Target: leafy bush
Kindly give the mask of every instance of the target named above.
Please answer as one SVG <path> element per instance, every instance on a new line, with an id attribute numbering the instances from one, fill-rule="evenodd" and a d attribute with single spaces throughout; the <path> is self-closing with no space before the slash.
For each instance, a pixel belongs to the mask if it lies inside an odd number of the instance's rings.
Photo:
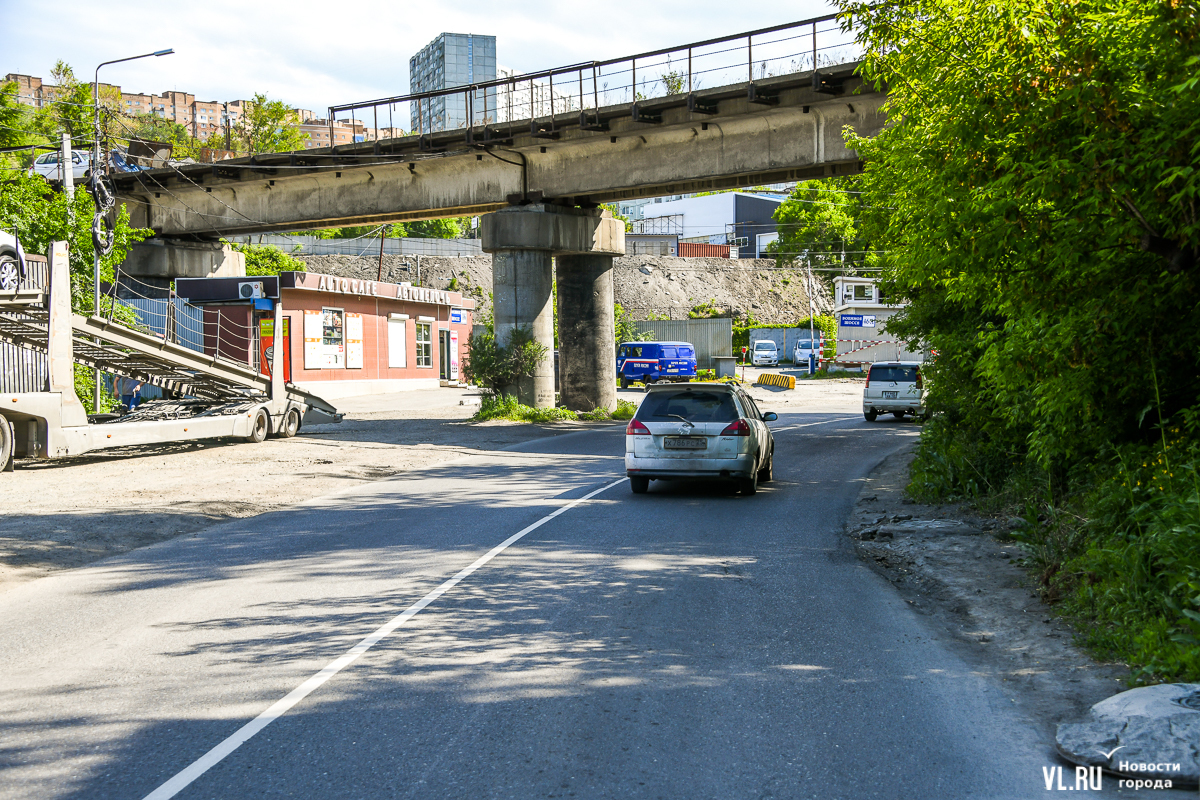
<path id="1" fill-rule="evenodd" d="M 698 369 L 696 373 L 696 381 L 716 381 L 716 369 Z"/>
<path id="2" fill-rule="evenodd" d="M 526 327 L 513 329 L 508 345 L 500 344 L 491 329 L 471 334 L 463 367 L 464 374 L 470 382 L 491 389 L 495 397 L 500 397 L 522 378 L 531 376 L 548 354 L 548 348 L 533 340 L 531 329 Z"/>
<path id="3" fill-rule="evenodd" d="M 306 263 L 272 245 L 255 245 L 243 243 L 229 243 L 232 249 L 245 255 L 247 276 L 275 276 L 288 271 L 306 272 Z"/>
<path id="4" fill-rule="evenodd" d="M 521 404 L 514 395 L 488 395 L 483 398 L 478 412 L 472 417 L 472 421 L 483 421 L 499 419 L 540 423 L 574 420 L 578 418 L 576 413 L 567 409 L 557 408 L 540 409 Z"/>
<path id="5" fill-rule="evenodd" d="M 808 328 L 811 320 L 818 335 L 823 333 L 826 343 L 824 354 L 826 358 L 833 358 L 836 354 L 837 323 L 835 318 L 830 315 L 819 315 L 811 318 L 806 317 L 795 323 L 779 324 L 765 324 L 755 323 L 748 325 L 734 325 L 732 329 L 732 343 L 734 355 L 739 355 L 742 347 L 749 347 L 749 341 L 750 331 L 766 329 Z"/>
<path id="6" fill-rule="evenodd" d="M 614 420 L 627 420 L 632 418 L 636 413 L 638 406 L 633 402 L 622 400 L 618 400 L 616 409 L 611 415 Z"/>

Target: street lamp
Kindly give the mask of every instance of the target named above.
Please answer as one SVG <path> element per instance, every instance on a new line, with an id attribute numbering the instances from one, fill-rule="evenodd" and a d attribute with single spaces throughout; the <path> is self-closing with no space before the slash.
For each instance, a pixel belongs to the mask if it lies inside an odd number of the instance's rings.
<path id="1" fill-rule="evenodd" d="M 151 57 L 156 57 L 173 54 L 173 49 L 162 50 L 135 56 L 103 62 L 96 67 L 94 75 L 93 90 L 94 120 L 94 144 L 92 156 L 91 173 L 92 194 L 97 206 L 95 219 L 93 225 L 94 265 L 94 299 L 93 314 L 97 316 L 100 312 L 100 265 L 99 220 L 103 213 L 100 207 L 99 181 L 101 173 L 100 139 L 101 135 L 98 95 L 98 74 L 100 68 L 107 65 Z M 94 413 L 100 413 L 100 371 L 96 368 L 94 376 Z"/>

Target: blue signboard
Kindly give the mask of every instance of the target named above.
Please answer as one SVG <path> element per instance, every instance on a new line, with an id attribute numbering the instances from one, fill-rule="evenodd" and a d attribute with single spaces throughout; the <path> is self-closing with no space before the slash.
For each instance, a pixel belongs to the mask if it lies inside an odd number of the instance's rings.
<path id="1" fill-rule="evenodd" d="M 842 314 L 840 317 L 840 325 L 843 327 L 863 327 L 872 328 L 876 327 L 876 315 L 860 315 Z"/>
<path id="2" fill-rule="evenodd" d="M 461 324 L 464 322 L 463 318 L 463 309 L 451 309 L 450 323 Z"/>

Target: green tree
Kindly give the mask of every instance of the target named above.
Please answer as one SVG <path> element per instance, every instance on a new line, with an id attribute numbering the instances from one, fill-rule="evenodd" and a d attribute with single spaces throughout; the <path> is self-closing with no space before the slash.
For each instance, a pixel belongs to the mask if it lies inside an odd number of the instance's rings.
<path id="1" fill-rule="evenodd" d="M 245 254 L 246 262 L 246 275 L 251 276 L 273 276 L 287 271 L 306 272 L 306 265 L 303 261 L 285 253 L 276 247 L 269 245 L 255 245 L 240 243 L 229 243 L 233 250 Z"/>
<path id="2" fill-rule="evenodd" d="M 936 416 L 923 430 L 911 490 L 930 497 L 990 495 L 1020 499 L 1027 516 L 1051 521 L 1031 526 L 1027 541 L 1051 596 L 1070 596 L 1072 611 L 1096 621 L 1088 635 L 1150 676 L 1200 676 L 1199 530 L 1195 522 L 1200 444 L 1200 215 L 1198 211 L 1200 136 L 1200 11 L 1195 0 L 924 0 L 903 4 L 842 0 L 841 6 L 865 50 L 862 75 L 888 89 L 888 124 L 873 140 L 846 135 L 867 166 L 862 177 L 864 236 L 887 251 L 883 289 L 910 304 L 887 328 L 937 355 L 928 366 L 928 405 Z M 1156 493 L 1143 493 L 1152 476 Z"/>
<path id="3" fill-rule="evenodd" d="M 122 123 L 123 138 L 129 138 L 168 143 L 172 145 L 172 159 L 197 158 L 200 149 L 204 144 L 192 136 L 187 127 L 154 114 L 142 114 Z"/>
<path id="4" fill-rule="evenodd" d="M 768 252 L 776 256 L 780 265 L 790 265 L 798 262 L 816 267 L 838 269 L 852 275 L 856 267 L 876 267 L 879 260 L 863 236 L 861 218 L 865 210 L 860 195 L 854 188 L 859 184 L 856 177 L 806 181 L 799 183 L 789 196 L 775 211 L 774 218 L 778 224 L 779 238 L 768 246 Z"/>
<path id="5" fill-rule="evenodd" d="M 641 332 L 628 312 L 618 303 L 614 303 L 614 322 L 615 344 L 619 347 L 623 342 L 638 341 L 644 341 L 650 339 L 652 334 L 648 332 Z"/>
<path id="6" fill-rule="evenodd" d="M 255 94 L 254 99 L 247 102 L 244 112 L 232 130 L 235 150 L 252 154 L 275 152 L 285 152 L 302 149 L 307 139 L 301 131 L 298 113 L 279 100 L 269 100 L 265 94 Z"/>
<path id="7" fill-rule="evenodd" d="M 18 103 L 18 85 L 14 82 L 0 83 L 0 148 L 17 147 L 35 143 L 35 137 L 31 131 L 32 117 L 28 106 Z M 0 177 L 7 178 L 3 173 L 14 171 L 19 169 L 31 160 L 27 153 L 0 153 Z"/>

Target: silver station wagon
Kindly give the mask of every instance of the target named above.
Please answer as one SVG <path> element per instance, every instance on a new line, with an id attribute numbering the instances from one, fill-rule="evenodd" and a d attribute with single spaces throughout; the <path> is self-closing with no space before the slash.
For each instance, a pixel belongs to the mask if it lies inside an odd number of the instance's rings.
<path id="1" fill-rule="evenodd" d="M 633 493 L 645 493 L 652 479 L 711 479 L 735 481 L 743 495 L 755 494 L 759 481 L 770 481 L 772 476 L 774 439 L 766 423 L 777 419 L 775 412 L 761 413 L 750 396 L 736 386 L 718 383 L 692 383 L 684 385 L 654 385 L 627 426 L 625 465 Z"/>

